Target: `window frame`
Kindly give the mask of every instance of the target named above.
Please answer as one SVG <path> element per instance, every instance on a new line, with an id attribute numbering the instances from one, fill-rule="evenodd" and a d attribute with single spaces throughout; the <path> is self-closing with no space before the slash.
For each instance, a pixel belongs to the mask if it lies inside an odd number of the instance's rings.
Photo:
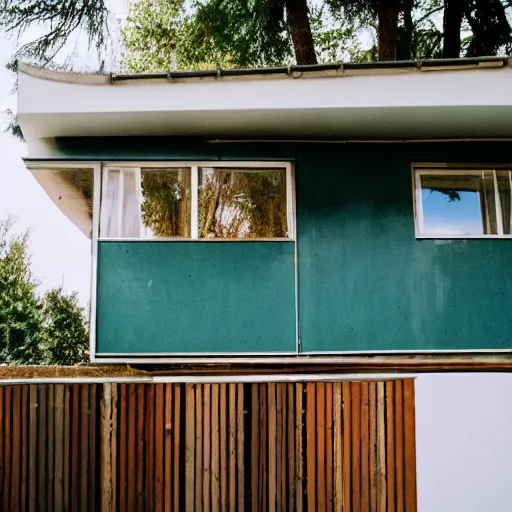
<path id="1" fill-rule="evenodd" d="M 194 242 L 248 242 L 277 241 L 294 241 L 296 237 L 295 204 L 294 170 L 291 161 L 225 161 L 219 160 L 207 161 L 124 161 L 102 162 L 101 182 L 102 198 L 105 194 L 107 189 L 107 177 L 109 171 L 117 170 L 121 171 L 121 175 L 125 172 L 135 172 L 138 178 L 139 208 L 141 203 L 140 192 L 141 170 L 145 168 L 184 169 L 190 169 L 190 237 L 105 237 L 98 233 L 98 241 L 126 241 L 135 242 L 139 241 Z M 248 238 L 203 238 L 199 237 L 198 221 L 199 169 L 204 167 L 211 168 L 260 169 L 264 171 L 266 167 L 273 169 L 285 171 L 286 193 L 286 210 L 288 237 Z M 103 219 L 103 211 L 100 205 L 100 215 Z M 122 201 L 120 201 L 120 207 L 122 211 Z"/>
<path id="2" fill-rule="evenodd" d="M 512 239 L 512 234 L 503 234 L 503 225 L 496 173 L 498 171 L 512 171 L 512 165 L 500 163 L 493 164 L 429 163 L 419 163 L 412 163 L 412 180 L 413 206 L 415 229 L 415 238 L 419 240 L 426 239 L 448 239 Z M 498 234 L 453 235 L 431 234 L 425 234 L 423 231 L 424 220 L 423 219 L 423 206 L 421 180 L 421 175 L 434 175 L 447 176 L 460 174 L 471 175 L 478 175 L 483 171 L 488 172 L 493 171 L 496 218 L 498 229 Z"/>

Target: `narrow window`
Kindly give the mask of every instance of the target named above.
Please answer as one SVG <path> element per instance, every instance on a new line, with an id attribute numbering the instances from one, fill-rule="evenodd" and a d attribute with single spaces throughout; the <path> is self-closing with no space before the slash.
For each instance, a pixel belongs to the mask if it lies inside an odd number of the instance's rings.
<path id="1" fill-rule="evenodd" d="M 416 214 L 417 236 L 422 237 L 478 237 L 510 235 L 512 224 L 511 197 L 511 170 L 416 170 Z"/>

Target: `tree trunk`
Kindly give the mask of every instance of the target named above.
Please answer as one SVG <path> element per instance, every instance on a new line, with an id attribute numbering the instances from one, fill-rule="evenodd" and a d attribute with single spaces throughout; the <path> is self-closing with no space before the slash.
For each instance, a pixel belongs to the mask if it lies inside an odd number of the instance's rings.
<path id="1" fill-rule="evenodd" d="M 309 11 L 306 0 L 286 0 L 286 6 L 287 18 L 293 45 L 296 61 L 300 65 L 317 64 L 317 60 L 314 45 L 309 18 Z"/>
<path id="2" fill-rule="evenodd" d="M 412 14 L 414 4 L 414 0 L 404 0 L 403 15 L 405 36 L 404 41 L 404 52 L 406 56 L 405 59 L 412 59 L 416 58 L 415 52 L 413 52 L 412 44 L 413 42 L 413 32 L 414 28 Z"/>
<path id="3" fill-rule="evenodd" d="M 445 0 L 444 19 L 443 23 L 444 31 L 443 58 L 457 58 L 460 56 L 461 46 L 461 27 L 463 16 L 463 4 L 464 0 Z"/>
<path id="4" fill-rule="evenodd" d="M 383 2 L 383 5 L 379 8 L 377 13 L 378 17 L 378 53 L 379 61 L 393 61 L 397 59 L 397 44 L 398 22 L 398 2 L 393 1 L 391 2 Z"/>

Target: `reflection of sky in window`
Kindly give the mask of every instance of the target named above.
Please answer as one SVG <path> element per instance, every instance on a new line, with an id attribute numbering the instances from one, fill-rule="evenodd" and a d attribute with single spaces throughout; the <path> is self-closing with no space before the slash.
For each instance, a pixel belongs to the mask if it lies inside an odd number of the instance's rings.
<path id="1" fill-rule="evenodd" d="M 447 195 L 440 192 L 427 189 L 423 189 L 422 194 L 424 225 L 423 235 L 439 235 L 443 236 L 458 235 L 482 235 L 483 231 L 480 206 L 479 193 L 475 192 L 458 192 L 460 200 L 454 201 L 450 201 Z"/>

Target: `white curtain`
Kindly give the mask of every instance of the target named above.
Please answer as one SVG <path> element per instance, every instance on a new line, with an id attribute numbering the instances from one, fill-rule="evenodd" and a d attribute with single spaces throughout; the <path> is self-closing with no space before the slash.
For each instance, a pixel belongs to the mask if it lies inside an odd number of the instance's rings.
<path id="1" fill-rule="evenodd" d="M 122 223 L 122 237 L 137 238 L 140 236 L 140 210 L 138 190 L 139 184 L 138 175 L 136 172 L 126 171 L 124 173 L 123 186 L 123 200 Z"/>
<path id="2" fill-rule="evenodd" d="M 116 238 L 121 236 L 119 211 L 120 191 L 120 171 L 107 171 L 106 182 L 103 188 L 103 191 L 101 207 L 101 226 L 100 237 Z"/>
<path id="3" fill-rule="evenodd" d="M 106 174 L 101 206 L 101 217 L 100 236 L 107 238 L 135 238 L 140 236 L 140 227 L 139 174 L 136 170 L 108 170 Z"/>

